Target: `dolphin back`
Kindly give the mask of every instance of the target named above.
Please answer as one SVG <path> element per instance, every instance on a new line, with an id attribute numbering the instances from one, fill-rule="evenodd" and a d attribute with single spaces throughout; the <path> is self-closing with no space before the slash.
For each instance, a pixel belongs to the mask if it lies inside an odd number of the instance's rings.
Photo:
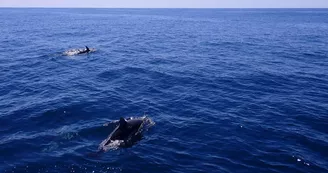
<path id="1" fill-rule="evenodd" d="M 150 118 L 144 117 L 140 118 L 136 118 L 127 120 L 123 118 L 120 118 L 118 126 L 114 129 L 108 137 L 100 144 L 99 149 L 105 151 L 109 150 L 107 149 L 122 147 L 127 147 L 131 146 L 137 142 L 142 139 L 142 133 L 145 127 L 149 128 L 151 126 L 155 123 L 151 123 L 151 125 L 147 125 L 145 126 L 145 124 L 150 124 L 149 122 L 154 122 L 149 119 Z"/>

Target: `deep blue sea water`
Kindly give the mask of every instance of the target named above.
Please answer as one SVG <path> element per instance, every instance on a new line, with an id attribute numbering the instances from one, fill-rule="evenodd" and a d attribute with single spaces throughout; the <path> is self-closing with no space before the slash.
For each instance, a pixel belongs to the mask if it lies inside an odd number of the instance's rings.
<path id="1" fill-rule="evenodd" d="M 328 9 L 232 9 L 228 10 L 218 9 L 23 9 L 1 8 L 0 13 L 0 173 L 37 172 L 80 172 L 84 173 L 125 172 L 155 172 L 176 173 L 207 172 L 230 173 L 296 173 L 328 173 Z M 116 126 L 102 126 L 121 117 L 139 117 L 146 113 L 156 124 L 145 133 L 142 140 L 131 147 L 111 150 L 94 157 L 89 154 L 98 151 L 98 146 Z M 62 55 L 66 50 L 84 47 L 86 45 L 98 50 L 86 55 L 68 56 Z"/>

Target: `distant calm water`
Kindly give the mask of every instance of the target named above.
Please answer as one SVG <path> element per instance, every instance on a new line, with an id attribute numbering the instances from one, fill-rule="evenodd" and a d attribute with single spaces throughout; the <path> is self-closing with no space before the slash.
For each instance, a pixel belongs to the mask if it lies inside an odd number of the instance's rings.
<path id="1" fill-rule="evenodd" d="M 244 173 L 321 173 L 328 172 L 328 9 L 285 9 L 250 9 L 246 10 L 198 9 L 8 9 L 1 8 L 0 13 L 0 173 L 37 172 L 80 172 L 84 173 L 141 172 L 190 173 L 195 172 Z M 144 134 L 143 139 L 133 147 L 109 151 L 92 158 L 89 153 L 95 153 L 101 141 L 105 139 L 114 128 L 113 123 L 106 127 L 102 125 L 122 117 L 142 117 L 145 111 L 156 124 Z M 98 50 L 92 54 L 75 56 L 64 56 L 63 52 L 70 49 L 82 48 L 86 45 Z"/>

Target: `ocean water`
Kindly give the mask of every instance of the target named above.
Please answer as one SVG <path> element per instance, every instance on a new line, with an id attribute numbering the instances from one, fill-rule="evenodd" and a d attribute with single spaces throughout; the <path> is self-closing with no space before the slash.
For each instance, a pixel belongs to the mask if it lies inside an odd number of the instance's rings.
<path id="1" fill-rule="evenodd" d="M 195 172 L 242 173 L 293 173 L 297 172 L 312 173 L 323 173 L 328 171 L 328 9 L 232 9 L 228 10 L 218 9 L 25 9 L 1 8 L 0 13 L 0 173 L 39 172 L 77 172 L 86 173 L 137 172 L 190 173 Z M 131 147 L 117 149 L 95 155 L 99 145 L 115 127 L 115 123 L 103 124 L 117 120 L 121 117 L 140 117 L 146 115 L 156 124 L 143 134 L 143 139 Z M 66 56 L 64 52 L 71 49 L 84 48 L 84 45 L 97 50 L 89 54 Z"/>

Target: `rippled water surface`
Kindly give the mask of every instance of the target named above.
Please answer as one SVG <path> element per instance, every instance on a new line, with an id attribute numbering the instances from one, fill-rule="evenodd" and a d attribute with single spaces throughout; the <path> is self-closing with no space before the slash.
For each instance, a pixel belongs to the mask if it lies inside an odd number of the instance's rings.
<path id="1" fill-rule="evenodd" d="M 107 172 L 173 172 L 177 173 L 196 172 L 251 172 L 312 173 L 328 172 L 328 9 L 276 10 L 163 9 L 0 9 L 0 172 L 86 172 L 90 173 Z M 95 155 L 99 145 L 115 127 L 114 123 L 104 124 L 125 117 L 142 117 L 146 113 L 156 124 L 145 133 L 142 140 L 132 147 L 113 150 Z M 68 56 L 63 55 L 66 50 L 82 48 L 86 45 L 97 50 L 89 54 Z"/>

